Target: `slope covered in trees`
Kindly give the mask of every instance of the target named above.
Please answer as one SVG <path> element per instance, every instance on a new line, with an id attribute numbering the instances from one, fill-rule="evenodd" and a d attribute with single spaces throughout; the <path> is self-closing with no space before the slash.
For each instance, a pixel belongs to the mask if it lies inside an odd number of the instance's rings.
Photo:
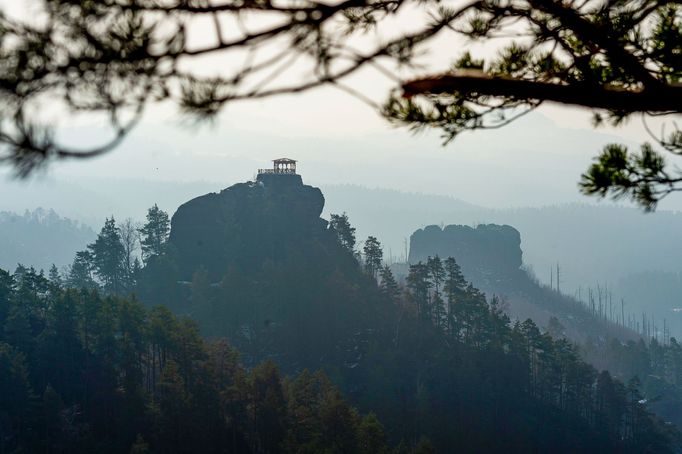
<path id="1" fill-rule="evenodd" d="M 543 327 L 547 327 L 552 318 L 560 322 L 564 329 L 563 334 L 576 341 L 584 341 L 590 338 L 611 337 L 627 340 L 638 339 L 638 334 L 629 328 L 628 321 L 618 302 L 615 314 L 613 301 L 603 301 L 601 294 L 595 310 L 562 293 L 560 269 L 553 276 L 556 286 L 541 286 L 535 277 L 522 267 L 521 234 L 511 226 L 489 224 L 473 227 L 458 225 L 450 225 L 443 228 L 433 225 L 415 231 L 410 238 L 410 264 L 425 261 L 428 256 L 455 256 L 461 265 L 464 276 L 482 290 L 501 297 L 510 316 L 522 320 L 530 317 Z"/>
<path id="2" fill-rule="evenodd" d="M 540 286 L 521 266 L 520 234 L 510 226 L 480 225 L 475 228 L 451 225 L 444 228 L 430 226 L 415 232 L 411 237 L 410 260 L 415 263 L 423 260 L 428 266 L 430 254 L 455 255 L 462 266 L 462 275 L 490 293 L 499 295 L 506 313 L 517 320 L 531 317 L 555 337 L 566 337 L 578 342 L 581 357 L 597 368 L 608 370 L 624 382 L 636 380 L 647 397 L 647 405 L 668 421 L 672 421 L 678 425 L 682 424 L 682 414 L 679 409 L 682 402 L 682 383 L 679 372 L 682 367 L 679 343 L 670 334 L 670 325 L 661 324 L 658 329 L 648 314 L 632 313 L 617 301 L 615 306 L 603 287 L 589 295 L 587 289 L 582 296 L 590 301 L 585 304 L 560 292 L 556 281 L 558 277 L 554 273 L 555 287 Z M 649 301 L 644 294 L 641 301 Z"/>
<path id="3" fill-rule="evenodd" d="M 673 450 L 672 430 L 647 412 L 635 382 L 624 384 L 584 363 L 570 342 L 545 335 L 532 321 L 512 324 L 494 299 L 490 301 L 457 272 L 457 262 L 432 259 L 412 269 L 406 287 L 399 286 L 387 268 L 375 269 L 382 252 L 375 238 L 364 242 L 363 254 L 358 252 L 354 231 L 346 215 L 335 215 L 330 223 L 319 218 L 324 200 L 318 190 L 302 185 L 300 179 L 282 176 L 239 185 L 189 201 L 175 213 L 166 252 L 150 261 L 141 272 L 138 288 L 146 304 L 166 303 L 176 312 L 194 317 L 205 335 L 225 337 L 241 350 L 247 366 L 273 358 L 286 373 L 322 368 L 362 411 L 376 412 L 394 443 L 403 439 L 412 444 L 427 436 L 439 450 L 492 451 L 611 451 Z"/>
<path id="4" fill-rule="evenodd" d="M 57 279 L 50 280 L 32 270 L 23 269 L 12 275 L 0 269 L 0 448 L 0 452 L 137 453 L 241 452 L 250 453 L 295 452 L 354 452 L 370 454 L 388 452 L 383 428 L 374 415 L 362 415 L 344 401 L 343 397 L 324 374 L 305 371 L 290 379 L 284 379 L 273 362 L 265 362 L 247 370 L 242 367 L 237 351 L 222 340 L 202 341 L 196 323 L 186 318 L 177 318 L 162 306 L 146 310 L 138 301 L 101 295 L 95 291 L 68 289 Z"/>
<path id="5" fill-rule="evenodd" d="M 590 340 L 581 346 L 582 356 L 597 367 L 607 369 L 615 376 L 624 379 L 635 376 L 641 384 L 641 388 L 646 396 L 647 406 L 667 421 L 669 421 L 678 427 L 682 427 L 682 345 L 673 337 L 659 341 L 655 338 L 650 338 L 646 341 L 642 339 L 625 342 L 615 339 Z"/>

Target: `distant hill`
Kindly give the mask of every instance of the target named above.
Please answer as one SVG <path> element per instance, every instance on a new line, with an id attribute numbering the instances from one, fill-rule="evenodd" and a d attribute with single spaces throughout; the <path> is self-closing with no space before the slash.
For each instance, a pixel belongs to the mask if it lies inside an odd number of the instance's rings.
<path id="1" fill-rule="evenodd" d="M 602 204 L 598 205 L 578 204 L 500 209 L 473 205 L 461 200 L 467 196 L 461 193 L 460 198 L 436 195 L 409 193 L 383 189 L 372 189 L 355 186 L 322 186 L 327 202 L 325 213 L 346 211 L 351 221 L 358 229 L 358 238 L 363 239 L 370 235 L 376 235 L 397 261 L 405 261 L 405 244 L 412 232 L 428 225 L 445 225 L 454 224 L 474 226 L 481 224 L 506 224 L 514 226 L 522 235 L 525 265 L 532 267 L 540 280 L 549 282 L 550 269 L 559 262 L 563 270 L 564 287 L 567 291 L 606 282 L 613 284 L 629 274 L 647 270 L 682 271 L 679 258 L 682 253 L 682 213 L 663 211 L 646 214 L 635 208 Z"/>
<path id="2" fill-rule="evenodd" d="M 96 237 L 95 232 L 89 227 L 79 222 L 61 217 L 54 210 L 37 209 L 33 211 L 27 211 L 22 215 L 9 212 L 0 212 L 0 268 L 13 270 L 19 263 L 47 271 L 52 264 L 62 267 L 71 263 L 76 251 L 81 250 Z"/>
<path id="3" fill-rule="evenodd" d="M 426 262 L 429 257 L 438 256 L 442 258 L 453 257 L 457 260 L 465 277 L 477 287 L 491 295 L 495 294 L 503 299 L 505 308 L 511 317 L 521 321 L 531 317 L 539 326 L 548 328 L 552 317 L 556 318 L 566 330 L 562 334 L 576 341 L 582 342 L 588 339 L 607 339 L 612 337 L 624 340 L 639 339 L 636 333 L 596 316 L 573 298 L 541 284 L 522 267 L 521 233 L 509 225 L 481 224 L 475 228 L 459 225 L 448 225 L 443 228 L 433 225 L 417 230 L 411 235 L 409 263 Z"/>
<path id="4" fill-rule="evenodd" d="M 679 274 L 682 270 L 679 258 L 682 254 L 682 212 L 660 211 L 648 214 L 634 208 L 604 204 L 598 205 L 574 204 L 540 207 L 497 209 L 475 206 L 452 197 L 409 193 L 380 189 L 371 189 L 354 186 L 323 187 L 327 201 L 326 213 L 347 212 L 351 221 L 357 228 L 358 239 L 362 240 L 369 235 L 376 235 L 385 247 L 387 258 L 401 263 L 409 253 L 409 237 L 411 233 L 428 225 L 443 226 L 453 224 L 473 226 L 490 223 L 513 226 L 521 233 L 524 267 L 542 283 L 550 285 L 550 273 L 555 274 L 556 264 L 561 266 L 561 292 L 576 297 L 580 288 L 583 298 L 591 287 L 595 292 L 597 286 L 610 288 L 614 302 L 623 299 L 631 312 L 646 312 L 657 319 L 661 327 L 665 317 L 674 335 L 682 336 L 682 312 L 673 312 L 673 308 L 682 306 L 682 297 L 676 297 L 668 290 L 671 285 L 656 286 L 657 280 L 669 280 L 665 273 Z M 642 282 L 648 291 L 638 291 L 633 282 Z M 664 275 L 655 279 L 651 275 Z"/>
<path id="5" fill-rule="evenodd" d="M 82 222 L 97 230 L 101 227 L 106 217 L 114 215 L 116 219 L 134 218 L 132 219 L 143 220 L 147 209 L 156 203 L 162 209 L 172 212 L 182 203 L 191 198 L 224 187 L 224 183 L 206 182 L 172 182 L 128 179 L 124 178 L 80 178 L 67 181 L 48 178 L 23 181 L 19 184 L 11 184 L 0 179 L 0 210 L 18 213 L 43 207 L 51 209 L 62 216 Z"/>

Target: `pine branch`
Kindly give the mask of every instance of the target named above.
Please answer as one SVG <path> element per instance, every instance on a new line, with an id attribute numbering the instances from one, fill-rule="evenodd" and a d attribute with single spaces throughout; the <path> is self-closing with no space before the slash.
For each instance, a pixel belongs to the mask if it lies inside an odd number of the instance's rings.
<path id="1" fill-rule="evenodd" d="M 517 79 L 506 77 L 489 75 L 481 71 L 466 70 L 452 74 L 422 78 L 402 84 L 403 96 L 407 98 L 417 95 L 425 95 L 460 94 L 468 96 L 489 96 L 525 100 L 543 100 L 592 108 L 629 113 L 640 112 L 680 112 L 682 108 L 682 86 L 667 85 L 656 89 L 630 90 L 605 85 L 581 84 L 561 84 Z"/>

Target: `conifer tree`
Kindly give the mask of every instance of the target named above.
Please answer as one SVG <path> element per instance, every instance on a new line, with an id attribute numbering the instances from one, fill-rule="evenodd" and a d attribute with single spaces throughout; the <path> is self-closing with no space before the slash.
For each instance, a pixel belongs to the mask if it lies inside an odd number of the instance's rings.
<path id="1" fill-rule="evenodd" d="M 356 241 L 355 234 L 356 229 L 350 224 L 347 214 L 345 212 L 341 215 L 335 214 L 330 215 L 329 229 L 335 233 L 341 245 L 347 250 L 354 254 Z"/>
<path id="2" fill-rule="evenodd" d="M 440 257 L 436 255 L 435 257 L 428 257 L 427 262 L 428 271 L 433 285 L 434 292 L 439 294 L 440 292 L 441 284 L 445 276 L 445 270 L 443 266 L 443 262 L 441 261 Z"/>
<path id="3" fill-rule="evenodd" d="M 391 301 L 396 302 L 399 300 L 400 294 L 400 287 L 396 281 L 389 265 L 386 265 L 381 268 L 380 273 L 380 289 L 383 294 L 388 297 Z"/>
<path id="4" fill-rule="evenodd" d="M 452 334 L 456 330 L 455 323 L 456 303 L 464 295 L 466 284 L 467 284 L 459 266 L 453 257 L 449 257 L 444 261 L 445 279 L 443 289 L 446 297 L 448 326 L 448 331 Z"/>
<path id="5" fill-rule="evenodd" d="M 73 262 L 70 267 L 67 279 L 67 284 L 69 287 L 76 288 L 95 289 L 97 285 L 93 278 L 94 267 L 92 254 L 87 250 L 77 252 Z"/>
<path id="6" fill-rule="evenodd" d="M 53 298 L 57 296 L 62 289 L 63 285 L 63 280 L 60 273 L 55 264 L 53 263 L 48 272 L 49 288 L 50 293 Z"/>
<path id="7" fill-rule="evenodd" d="M 53 265 L 49 268 L 48 278 L 51 284 L 58 287 L 62 285 L 62 279 L 58 269 L 57 268 L 55 264 L 51 264 Z"/>
<path id="8" fill-rule="evenodd" d="M 431 320 L 431 311 L 429 297 L 429 291 L 432 286 L 432 284 L 429 279 L 429 271 L 427 265 L 421 262 L 410 266 L 408 275 L 406 279 L 407 287 L 410 291 L 410 294 L 416 307 L 417 313 L 419 317 L 425 320 Z"/>
<path id="9" fill-rule="evenodd" d="M 125 281 L 125 250 L 121 241 L 120 232 L 113 217 L 106 219 L 103 227 L 94 243 L 88 245 L 88 250 L 91 254 L 95 272 L 102 282 L 104 291 L 110 294 L 119 294 L 123 292 Z"/>
<path id="10" fill-rule="evenodd" d="M 168 214 L 161 210 L 156 203 L 153 207 L 149 208 L 146 217 L 146 222 L 139 230 L 141 237 L 140 241 L 142 252 L 142 256 L 145 263 L 147 263 L 151 257 L 162 255 L 165 251 L 170 231 L 170 223 Z"/>
<path id="11" fill-rule="evenodd" d="M 369 236 L 365 242 L 363 249 L 365 262 L 364 264 L 366 273 L 376 279 L 378 271 L 380 270 L 383 258 L 383 253 L 380 242 L 373 236 Z"/>
<path id="12" fill-rule="evenodd" d="M 3 324 L 9 312 L 10 308 L 10 297 L 14 289 L 14 277 L 8 272 L 4 270 L 0 269 L 0 328 Z M 1 332 L 0 335 L 1 338 Z"/>
<path id="13" fill-rule="evenodd" d="M 445 277 L 445 271 L 440 257 L 436 255 L 435 257 L 428 257 L 426 267 L 427 265 L 430 280 L 433 286 L 431 302 L 433 321 L 435 326 L 442 328 L 447 324 L 447 315 L 441 293 L 441 285 Z"/>
<path id="14" fill-rule="evenodd" d="M 467 285 L 466 279 L 464 277 L 459 266 L 453 257 L 448 257 L 444 262 L 444 268 L 446 276 L 444 284 L 444 291 L 447 298 L 448 304 L 453 304 L 458 295 L 462 294 Z"/>

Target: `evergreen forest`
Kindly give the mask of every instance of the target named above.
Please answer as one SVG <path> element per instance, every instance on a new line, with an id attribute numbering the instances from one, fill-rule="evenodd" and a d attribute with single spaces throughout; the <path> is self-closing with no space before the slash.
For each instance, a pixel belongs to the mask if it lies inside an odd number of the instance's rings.
<path id="1" fill-rule="evenodd" d="M 313 226 L 314 236 L 292 237 L 284 255 L 271 250 L 260 264 L 252 261 L 253 254 L 235 255 L 221 275 L 203 265 L 183 280 L 181 242 L 172 238 L 170 217 L 156 206 L 149 209 L 145 224 L 131 226 L 108 218 L 94 242 L 77 254 L 68 270 L 44 272 L 25 266 L 0 273 L 0 388 L 1 452 L 132 452 L 137 453 L 236 452 L 255 453 L 300 452 L 358 453 L 509 452 L 678 452 L 681 438 L 673 422 L 677 409 L 651 408 L 655 389 L 677 397 L 682 380 L 682 348 L 673 338 L 666 346 L 644 339 L 623 344 L 616 340 L 580 346 L 563 336 L 560 328 L 542 329 L 531 320 L 512 320 L 505 312 L 503 299 L 485 295 L 465 279 L 455 258 L 432 257 L 412 265 L 405 280 L 396 279 L 375 236 L 357 246 L 354 228 L 345 214 L 332 215 L 330 221 Z M 261 243 L 268 240 L 258 233 L 252 236 Z"/>
<path id="2" fill-rule="evenodd" d="M 0 454 L 193 454 L 682 453 L 682 315 L 679 230 L 682 216 L 673 195 L 682 191 L 682 2 L 676 0 L 0 0 L 0 180 L 0 247 Z M 327 213 L 321 189 L 305 184 L 299 171 L 333 188 Z M 575 206 L 577 195 L 613 202 L 611 206 Z M 188 139 L 173 117 L 198 132 Z M 218 130 L 204 135 L 198 126 L 210 123 Z M 339 188 L 342 184 L 370 185 L 376 189 Z M 254 178 L 217 190 L 252 173 Z M 439 152 L 457 141 L 455 153 Z"/>

